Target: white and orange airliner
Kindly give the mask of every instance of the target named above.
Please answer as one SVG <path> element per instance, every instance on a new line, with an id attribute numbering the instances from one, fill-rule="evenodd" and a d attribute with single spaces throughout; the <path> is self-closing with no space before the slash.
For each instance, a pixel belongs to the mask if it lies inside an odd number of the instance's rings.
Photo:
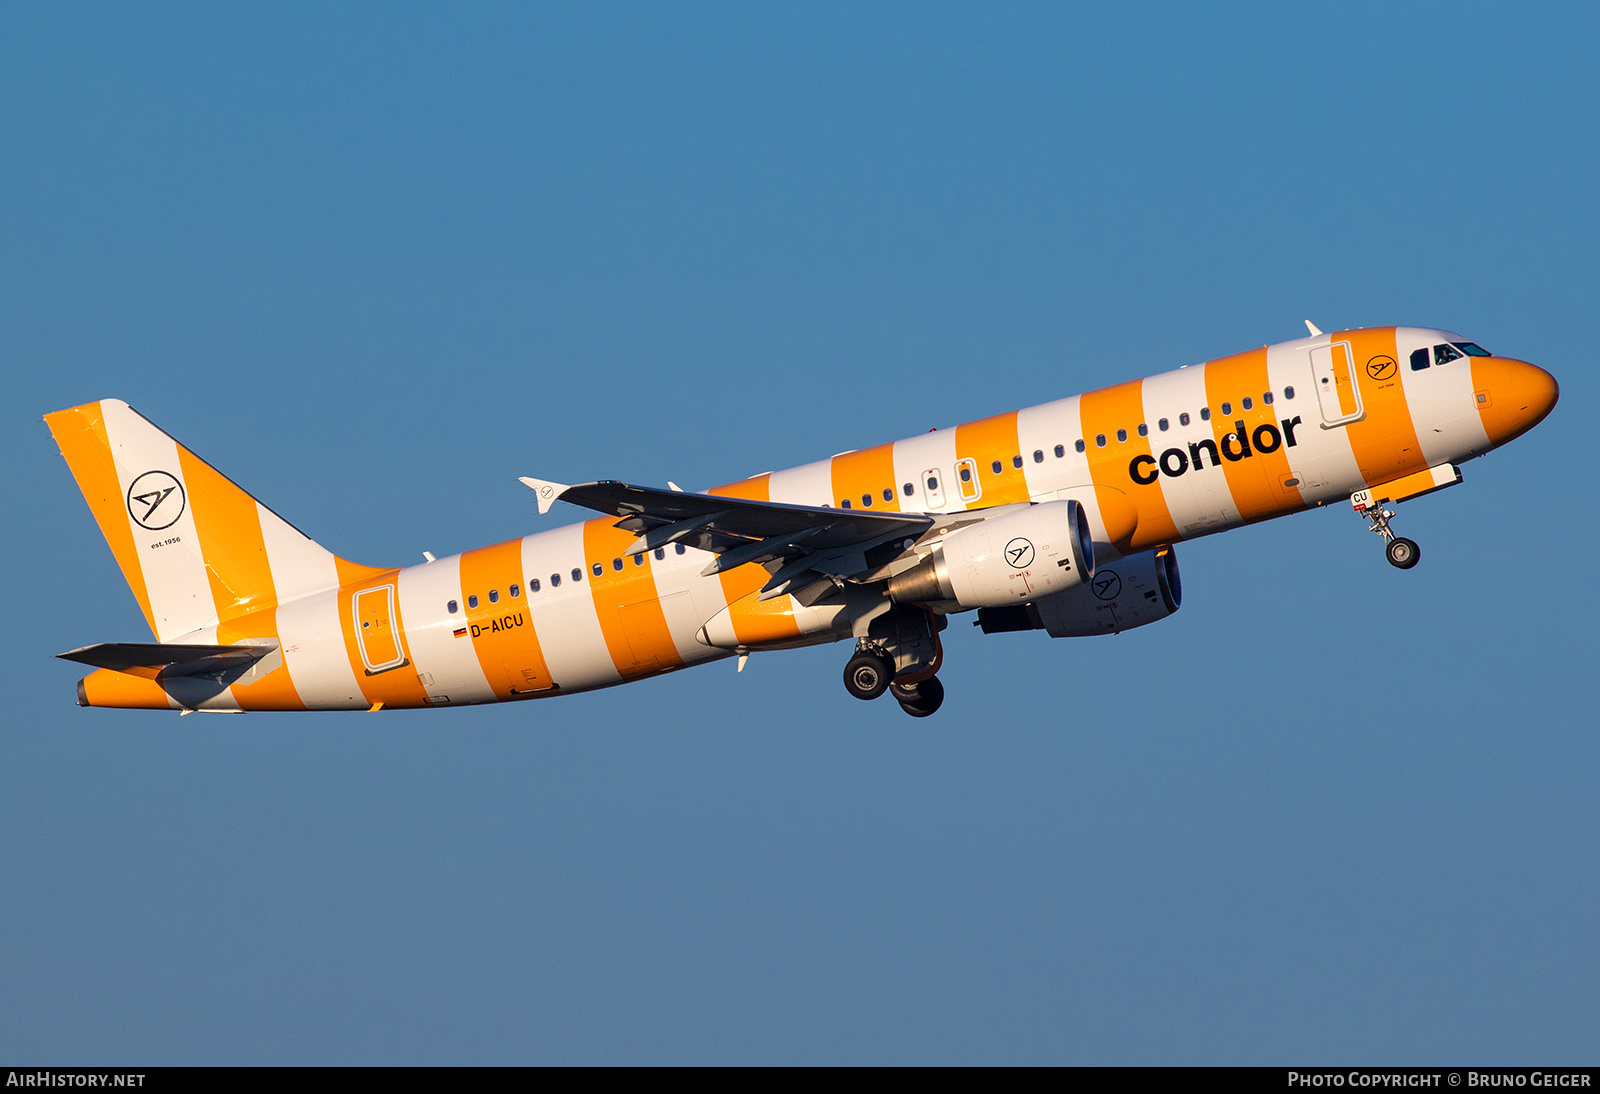
<path id="1" fill-rule="evenodd" d="M 1559 393 L 1551 374 L 1440 329 L 1390 327 L 1323 333 L 1307 321 L 1310 336 L 696 492 L 601 481 L 569 486 L 527 477 L 542 515 L 558 499 L 604 514 L 575 524 L 403 568 L 360 566 L 331 554 L 124 403 L 108 399 L 49 414 L 45 419 L 158 641 L 90 645 L 59 656 L 95 667 L 76 687 L 81 706 L 193 711 L 382 710 L 531 699 L 601 688 L 728 657 L 855 638 L 844 684 L 862 700 L 890 692 L 910 715 L 929 716 L 942 702 L 940 634 L 949 615 L 974 609 L 984 632 L 1042 629 L 1053 637 L 1104 635 L 1158 621 L 1181 605 L 1175 543 L 1346 499 L 1384 540 L 1390 563 L 1408 569 L 1420 558 L 1416 543 L 1394 535 L 1387 506 L 1461 482 L 1458 465 L 1524 433 L 1551 412 Z"/>

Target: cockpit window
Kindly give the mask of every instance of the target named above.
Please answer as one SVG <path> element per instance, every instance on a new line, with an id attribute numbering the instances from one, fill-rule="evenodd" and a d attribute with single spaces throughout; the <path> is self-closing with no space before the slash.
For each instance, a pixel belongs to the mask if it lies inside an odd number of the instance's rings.
<path id="1" fill-rule="evenodd" d="M 1430 368 L 1429 351 L 1427 347 L 1423 347 L 1412 352 L 1410 356 L 1410 368 L 1414 371 L 1418 371 Z"/>
<path id="2" fill-rule="evenodd" d="M 1464 355 L 1450 344 L 1441 344 L 1433 347 L 1435 365 L 1441 365 L 1454 360 L 1461 359 Z"/>
<path id="3" fill-rule="evenodd" d="M 1469 356 L 1480 357 L 1488 357 L 1493 355 L 1476 344 L 1471 342 L 1452 343 L 1452 345 Z"/>

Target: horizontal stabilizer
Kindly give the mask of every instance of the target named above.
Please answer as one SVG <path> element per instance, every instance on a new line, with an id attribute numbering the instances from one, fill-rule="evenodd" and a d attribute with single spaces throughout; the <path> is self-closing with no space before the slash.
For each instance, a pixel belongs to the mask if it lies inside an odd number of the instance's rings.
<path id="1" fill-rule="evenodd" d="M 59 654 L 58 658 L 154 680 L 174 677 L 213 676 L 246 670 L 260 660 L 277 651 L 277 643 L 271 642 L 262 644 L 237 645 L 164 644 L 158 643 L 99 643 Z"/>

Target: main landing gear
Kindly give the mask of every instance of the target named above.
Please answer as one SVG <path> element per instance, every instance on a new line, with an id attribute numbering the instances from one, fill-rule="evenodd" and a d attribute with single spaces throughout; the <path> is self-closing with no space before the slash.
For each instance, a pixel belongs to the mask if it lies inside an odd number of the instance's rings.
<path id="1" fill-rule="evenodd" d="M 902 683 L 893 681 L 893 664 L 888 655 L 871 647 L 859 646 L 844 669 L 844 684 L 851 695 L 862 700 L 876 699 L 888 691 L 907 714 L 918 718 L 930 716 L 938 710 L 944 700 L 944 687 L 935 675 L 918 681 Z"/>
<path id="2" fill-rule="evenodd" d="M 856 650 L 844 669 L 844 684 L 851 695 L 862 700 L 876 699 L 888 690 L 907 714 L 920 718 L 936 713 L 943 701 L 944 689 L 936 674 L 942 663 L 942 649 L 937 632 L 944 627 L 944 619 L 919 610 L 898 612 L 872 620 L 869 635 L 858 639 Z"/>
<path id="3" fill-rule="evenodd" d="M 1416 542 L 1407 538 L 1395 536 L 1389 524 L 1395 513 L 1372 501 L 1371 491 L 1363 490 L 1352 494 L 1351 501 L 1353 509 L 1368 520 L 1371 531 L 1381 536 L 1386 542 L 1385 552 L 1389 563 L 1399 569 L 1410 569 L 1420 561 L 1420 548 Z"/>

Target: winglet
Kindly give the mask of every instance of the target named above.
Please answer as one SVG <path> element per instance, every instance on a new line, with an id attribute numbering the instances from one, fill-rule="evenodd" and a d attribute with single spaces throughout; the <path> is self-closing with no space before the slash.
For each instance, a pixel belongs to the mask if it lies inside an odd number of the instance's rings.
<path id="1" fill-rule="evenodd" d="M 555 501 L 569 488 L 567 484 L 556 483 L 529 477 L 520 477 L 518 480 L 535 492 L 539 512 L 542 516 L 547 513 Z"/>
<path id="2" fill-rule="evenodd" d="M 1314 337 L 1321 336 L 1324 332 L 1317 327 L 1307 318 L 1304 322 L 1311 336 Z"/>

